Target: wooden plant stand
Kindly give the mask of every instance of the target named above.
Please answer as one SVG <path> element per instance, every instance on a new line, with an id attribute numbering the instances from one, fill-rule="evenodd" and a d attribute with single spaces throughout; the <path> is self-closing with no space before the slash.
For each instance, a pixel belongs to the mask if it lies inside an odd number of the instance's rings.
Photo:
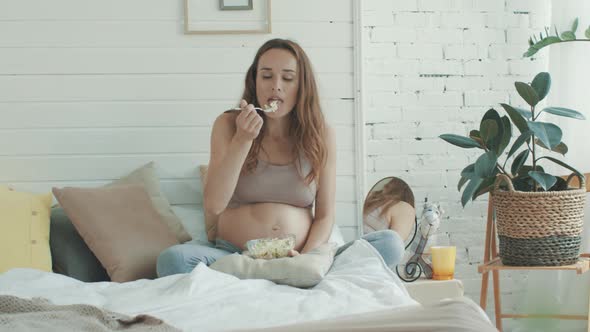
<path id="1" fill-rule="evenodd" d="M 588 332 L 590 332 L 590 306 L 589 304 L 588 315 L 571 315 L 549 314 L 502 314 L 501 307 L 499 273 L 500 270 L 573 270 L 578 274 L 582 274 L 589 270 L 590 264 L 590 254 L 586 253 L 580 255 L 580 260 L 575 264 L 564 266 L 504 266 L 498 256 L 498 251 L 496 241 L 496 227 L 493 215 L 493 209 L 490 196 L 488 206 L 484 255 L 483 264 L 478 266 L 478 272 L 482 274 L 482 280 L 480 296 L 480 306 L 485 312 L 487 301 L 487 297 L 489 274 L 491 270 L 493 281 L 493 291 L 495 311 L 496 328 L 502 332 L 502 318 L 550 318 L 572 320 L 588 320 Z"/>

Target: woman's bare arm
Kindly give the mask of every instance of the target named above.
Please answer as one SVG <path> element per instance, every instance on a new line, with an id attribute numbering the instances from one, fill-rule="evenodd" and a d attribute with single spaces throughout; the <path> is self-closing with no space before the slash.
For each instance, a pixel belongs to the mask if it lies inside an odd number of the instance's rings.
<path id="1" fill-rule="evenodd" d="M 238 116 L 225 113 L 217 118 L 212 129 L 211 142 L 211 151 L 206 184 L 204 190 L 204 205 L 205 213 L 216 218 L 227 206 L 234 192 L 243 165 L 252 144 L 253 139 L 256 138 L 262 126 L 262 119 L 254 110 L 252 105 L 247 105 L 242 101 L 242 110 Z"/>
<path id="2" fill-rule="evenodd" d="M 318 186 L 319 184 L 315 205 L 315 214 L 313 223 L 302 251 L 302 253 L 308 252 L 327 242 L 330 236 L 335 219 L 335 198 L 336 176 L 336 143 L 334 130 L 327 125 L 325 138 L 327 151 L 327 159 L 323 168 L 320 172 Z"/>
<path id="3" fill-rule="evenodd" d="M 408 202 L 400 201 L 394 205 L 389 208 L 387 212 L 387 216 L 389 220 L 389 228 L 397 232 L 404 241 L 408 239 L 411 233 L 415 223 L 416 211 Z"/>

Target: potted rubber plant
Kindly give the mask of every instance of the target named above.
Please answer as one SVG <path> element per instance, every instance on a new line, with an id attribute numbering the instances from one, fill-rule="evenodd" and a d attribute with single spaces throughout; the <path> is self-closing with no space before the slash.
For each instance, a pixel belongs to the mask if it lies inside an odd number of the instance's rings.
<path id="1" fill-rule="evenodd" d="M 530 110 L 516 107 L 502 103 L 500 105 L 505 114 L 501 116 L 499 112 L 492 108 L 485 112 L 477 129 L 471 130 L 468 136 L 449 134 L 439 135 L 442 139 L 456 146 L 469 149 L 474 148 L 482 150 L 482 155 L 473 163 L 463 169 L 457 188 L 463 191 L 461 200 L 463 207 L 471 200 L 488 192 L 493 187 L 498 174 L 504 174 L 510 178 L 516 190 L 528 192 L 554 191 L 567 190 L 566 179 L 547 173 L 542 166 L 542 162 L 552 162 L 565 168 L 583 179 L 583 174 L 571 166 L 550 155 L 554 153 L 565 155 L 568 151 L 566 143 L 562 141 L 562 130 L 554 123 L 542 121 L 544 115 L 549 114 L 581 120 L 585 119 L 584 115 L 577 111 L 562 107 L 546 107 L 540 110 L 535 106 L 548 95 L 551 83 L 550 73 L 542 72 L 535 76 L 531 83 L 515 82 L 515 87 L 518 93 L 530 107 Z M 515 134 L 513 128 L 518 129 Z M 544 154 L 540 155 L 542 149 Z"/>
<path id="2" fill-rule="evenodd" d="M 585 179 L 582 173 L 554 156 L 558 154 L 564 155 L 569 151 L 566 143 L 562 141 L 562 130 L 554 123 L 548 121 L 547 114 L 584 121 L 584 115 L 577 111 L 562 107 L 546 107 L 539 109 L 538 104 L 548 95 L 551 85 L 550 73 L 542 72 L 535 76 L 531 82 L 515 82 L 515 89 L 530 108 L 524 109 L 501 103 L 501 113 L 492 108 L 485 112 L 477 128 L 470 131 L 468 135 L 444 134 L 439 138 L 458 147 L 470 149 L 480 149 L 482 153 L 475 162 L 468 165 L 462 170 L 457 190 L 462 191 L 461 202 L 463 206 L 472 200 L 490 191 L 495 214 L 500 247 L 500 256 L 504 265 L 565 265 L 574 263 L 578 260 L 583 222 L 583 211 L 585 199 Z M 531 38 L 530 47 L 525 56 L 530 56 L 543 47 L 558 42 L 542 35 L 540 41 Z M 571 172 L 571 177 L 564 178 L 549 173 L 542 167 L 547 163 L 554 163 Z M 579 180 L 580 189 L 569 188 L 569 181 L 576 176 Z M 577 18 L 572 30 L 577 29 Z"/>

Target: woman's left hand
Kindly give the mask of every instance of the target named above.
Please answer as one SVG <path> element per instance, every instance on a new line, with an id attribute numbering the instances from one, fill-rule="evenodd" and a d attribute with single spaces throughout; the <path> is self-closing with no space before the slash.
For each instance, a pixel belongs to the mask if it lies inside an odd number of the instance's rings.
<path id="1" fill-rule="evenodd" d="M 288 256 L 291 257 L 295 257 L 301 254 L 296 250 L 293 249 L 289 251 Z"/>

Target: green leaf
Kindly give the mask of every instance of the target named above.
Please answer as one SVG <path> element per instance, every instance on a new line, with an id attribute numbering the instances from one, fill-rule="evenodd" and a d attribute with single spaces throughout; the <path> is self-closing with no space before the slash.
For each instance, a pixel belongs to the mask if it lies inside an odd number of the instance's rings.
<path id="1" fill-rule="evenodd" d="M 503 107 L 508 114 L 513 123 L 514 123 L 521 133 L 523 133 L 529 130 L 528 127 L 527 122 L 519 112 L 517 111 L 511 106 L 510 105 L 501 103 L 500 105 Z"/>
<path id="2" fill-rule="evenodd" d="M 537 94 L 539 98 L 539 100 L 543 100 L 549 92 L 551 84 L 551 78 L 549 73 L 545 72 L 540 72 L 542 73 L 537 74 L 533 80 L 531 84 L 531 86 L 535 91 Z"/>
<path id="3" fill-rule="evenodd" d="M 582 178 L 584 175 L 580 172 L 567 164 L 559 160 L 552 157 L 546 156 L 542 156 L 544 157 L 537 158 L 537 162 L 538 161 L 542 159 L 547 159 L 565 168 L 570 170 L 580 177 Z"/>
<path id="4" fill-rule="evenodd" d="M 529 121 L 528 124 L 529 128 L 540 141 L 546 146 L 552 149 L 560 143 L 562 138 L 562 132 L 560 128 L 556 125 L 551 123 L 539 122 Z"/>
<path id="5" fill-rule="evenodd" d="M 565 41 L 575 40 L 576 38 L 575 33 L 571 31 L 564 31 L 561 35 L 561 39 Z"/>
<path id="6" fill-rule="evenodd" d="M 549 36 L 545 38 L 544 38 L 534 45 L 532 46 L 535 47 L 538 49 L 540 49 L 551 44 L 556 43 L 562 42 L 562 41 L 559 37 L 555 36 Z"/>
<path id="7" fill-rule="evenodd" d="M 490 150 L 497 150 L 502 140 L 503 134 L 503 123 L 497 111 L 492 108 L 487 111 L 482 118 L 480 125 L 480 134 L 486 146 Z"/>
<path id="8" fill-rule="evenodd" d="M 533 191 L 534 183 L 534 182 L 527 173 L 523 173 L 523 175 L 520 175 L 515 178 L 512 179 L 512 180 L 515 190 L 528 192 Z M 526 167 L 522 167 L 523 170 Z"/>
<path id="9" fill-rule="evenodd" d="M 553 186 L 549 188 L 549 191 L 561 191 L 566 190 L 568 189 L 568 185 L 565 179 L 564 179 L 560 177 L 556 177 L 556 182 Z"/>
<path id="10" fill-rule="evenodd" d="M 510 142 L 512 135 L 512 129 L 510 120 L 508 116 L 504 116 L 501 118 L 503 125 L 503 132 L 501 140 L 497 150 L 496 151 L 496 155 L 499 156 L 502 154 Z"/>
<path id="11" fill-rule="evenodd" d="M 461 178 L 458 183 L 457 187 L 458 191 L 461 191 L 461 189 L 466 182 L 469 181 L 469 178 L 465 177 L 461 177 Z"/>
<path id="12" fill-rule="evenodd" d="M 538 49 L 531 46 L 524 54 L 523 52 L 523 57 L 530 57 L 538 52 Z"/>
<path id="13" fill-rule="evenodd" d="M 566 117 L 582 120 L 586 119 L 584 115 L 577 111 L 571 109 L 559 107 L 546 107 L 548 108 L 544 108 L 541 112 L 545 112 L 556 115 Z"/>
<path id="14" fill-rule="evenodd" d="M 558 43 L 562 41 L 558 36 L 549 36 L 545 38 L 544 38 L 538 42 L 531 46 L 529 48 L 523 55 L 525 57 L 529 57 L 535 54 L 541 49 L 544 47 L 554 43 Z"/>
<path id="15" fill-rule="evenodd" d="M 510 158 L 525 142 L 529 140 L 533 132 L 529 131 L 525 131 L 527 132 L 522 133 L 515 141 L 508 154 L 507 158 Z"/>
<path id="16" fill-rule="evenodd" d="M 573 23 L 572 26 L 571 30 L 574 34 L 577 30 L 579 21 L 578 18 L 576 18 Z"/>
<path id="17" fill-rule="evenodd" d="M 479 131 L 477 130 L 471 130 L 469 134 L 469 137 L 474 138 L 481 138 L 481 135 Z"/>
<path id="18" fill-rule="evenodd" d="M 513 163 L 511 167 L 511 172 L 513 175 L 518 174 L 520 169 L 524 164 L 528 158 L 530 152 L 528 149 L 524 150 L 515 157 Z"/>
<path id="19" fill-rule="evenodd" d="M 565 155 L 568 151 L 568 149 L 567 145 L 563 142 L 561 142 L 556 146 L 552 149 L 550 149 L 546 146 L 540 140 L 536 139 L 535 142 L 537 145 L 548 150 L 559 153 L 565 156 Z"/>
<path id="20" fill-rule="evenodd" d="M 475 176 L 485 178 L 491 176 L 496 168 L 497 157 L 493 151 L 488 151 L 482 155 L 476 160 L 475 165 Z"/>
<path id="21" fill-rule="evenodd" d="M 528 177 L 528 172 L 531 171 L 539 171 L 544 172 L 544 168 L 538 164 L 537 164 L 534 170 L 533 167 L 529 165 L 523 165 L 518 172 L 518 176 L 521 176 Z"/>
<path id="22" fill-rule="evenodd" d="M 483 179 L 481 178 L 474 178 L 469 181 L 469 182 L 463 192 L 461 200 L 462 206 L 465 207 L 465 206 L 473 196 L 483 181 Z"/>
<path id="23" fill-rule="evenodd" d="M 475 192 L 472 197 L 472 200 L 474 200 L 478 197 L 490 191 L 491 188 L 495 182 L 496 179 L 494 175 L 493 177 L 489 177 L 484 179 Z"/>
<path id="24" fill-rule="evenodd" d="M 569 150 L 567 145 L 563 142 L 560 142 L 559 144 L 552 149 L 551 150 L 551 151 L 559 153 L 565 156 Z"/>
<path id="25" fill-rule="evenodd" d="M 525 118 L 527 119 L 531 119 L 532 117 L 532 112 L 530 110 L 526 110 L 521 108 L 515 107 L 513 107 L 515 110 Z"/>
<path id="26" fill-rule="evenodd" d="M 522 82 L 515 82 L 515 86 L 517 91 L 522 98 L 531 106 L 535 106 L 539 101 L 539 97 L 535 91 L 529 84 Z"/>
<path id="27" fill-rule="evenodd" d="M 481 148 L 480 144 L 478 142 L 471 138 L 458 135 L 450 134 L 443 134 L 439 136 L 439 137 L 444 140 L 451 144 L 464 148 Z"/>
<path id="28" fill-rule="evenodd" d="M 531 171 L 527 174 L 536 182 L 546 191 L 554 185 L 557 181 L 556 177 L 552 175 L 542 172 L 535 171 Z"/>
<path id="29" fill-rule="evenodd" d="M 493 120 L 490 119 L 482 121 L 482 122 L 480 126 L 480 131 L 481 137 L 488 148 L 490 148 L 491 142 L 492 144 L 494 140 L 498 134 L 499 129 L 497 123 Z"/>
<path id="30" fill-rule="evenodd" d="M 474 177 L 475 175 L 475 163 L 473 163 L 464 168 L 461 172 L 461 176 L 469 179 Z"/>
<path id="31" fill-rule="evenodd" d="M 586 29 L 585 34 L 586 38 L 590 39 L 590 25 L 587 30 Z"/>

